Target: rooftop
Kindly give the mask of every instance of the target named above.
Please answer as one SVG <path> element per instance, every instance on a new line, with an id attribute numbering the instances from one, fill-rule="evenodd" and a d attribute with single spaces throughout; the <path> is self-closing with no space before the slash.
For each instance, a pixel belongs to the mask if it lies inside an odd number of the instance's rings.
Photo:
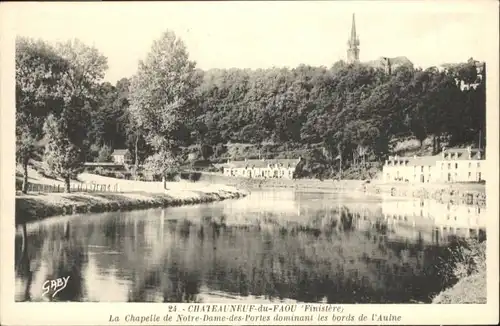
<path id="1" fill-rule="evenodd" d="M 402 157 L 389 157 L 388 161 L 400 161 L 407 162 L 407 166 L 428 166 L 435 165 L 435 164 L 438 160 L 442 159 L 442 157 L 439 153 L 439 155 L 429 156 L 424 156 Z"/>
<path id="2" fill-rule="evenodd" d="M 128 149 L 115 149 L 111 155 L 124 155 L 128 153 L 129 152 Z"/>
<path id="3" fill-rule="evenodd" d="M 474 153 L 481 152 L 483 152 L 483 149 L 468 147 L 466 148 L 446 148 L 442 151 L 448 153 L 468 153 L 469 151 L 469 150 Z"/>
<path id="4" fill-rule="evenodd" d="M 294 167 L 300 162 L 300 159 L 279 159 L 263 160 L 253 159 L 255 160 L 235 161 L 228 161 L 224 166 L 233 168 L 254 167 L 260 168 L 265 167 L 269 165 L 281 164 L 285 167 L 289 166 Z"/>

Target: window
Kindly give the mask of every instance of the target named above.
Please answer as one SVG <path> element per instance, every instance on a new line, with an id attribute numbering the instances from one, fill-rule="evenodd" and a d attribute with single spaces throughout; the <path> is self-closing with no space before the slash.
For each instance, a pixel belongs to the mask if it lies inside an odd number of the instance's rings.
<path id="1" fill-rule="evenodd" d="M 471 176 L 471 172 L 468 172 L 468 177 L 470 180 Z"/>
<path id="2" fill-rule="evenodd" d="M 469 161 L 468 167 L 471 168 L 472 165 Z"/>
<path id="3" fill-rule="evenodd" d="M 455 163 L 455 169 L 458 169 L 458 163 Z"/>
<path id="4" fill-rule="evenodd" d="M 480 162 L 477 162 L 477 166 L 479 169 L 480 165 Z"/>
<path id="5" fill-rule="evenodd" d="M 424 172 L 424 168 L 425 167 L 421 166 L 421 172 Z"/>
<path id="6" fill-rule="evenodd" d="M 448 164 L 447 168 L 450 169 L 451 169 L 451 163 L 448 163 Z"/>

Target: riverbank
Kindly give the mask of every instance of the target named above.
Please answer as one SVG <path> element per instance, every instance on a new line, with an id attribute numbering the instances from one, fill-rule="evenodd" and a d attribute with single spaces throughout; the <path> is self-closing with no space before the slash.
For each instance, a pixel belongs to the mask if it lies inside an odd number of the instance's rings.
<path id="1" fill-rule="evenodd" d="M 387 195 L 397 197 L 405 197 L 437 200 L 443 202 L 449 202 L 462 203 L 481 206 L 486 206 L 486 195 L 485 184 L 478 184 L 474 183 L 466 184 L 421 184 L 399 183 L 384 183 L 378 180 L 363 181 L 361 180 L 338 180 L 298 179 L 254 179 L 235 177 L 228 177 L 220 174 L 203 172 L 200 180 L 213 183 L 224 184 L 244 188 L 249 190 L 256 189 L 267 189 L 284 188 L 306 190 L 316 190 L 314 189 L 341 191 L 357 191 L 377 195 Z"/>
<path id="2" fill-rule="evenodd" d="M 364 181 L 360 180 L 334 180 L 330 179 L 326 180 L 312 179 L 276 179 L 272 178 L 268 179 L 256 179 L 237 177 L 231 177 L 225 176 L 219 173 L 203 172 L 202 171 L 200 179 L 201 181 L 219 184 L 224 184 L 250 190 L 257 189 L 274 189 L 278 188 L 293 189 L 311 189 L 334 190 L 358 190 L 362 192 Z"/>
<path id="3" fill-rule="evenodd" d="M 53 216 L 118 211 L 177 206 L 211 202 L 238 198 L 246 196 L 246 191 L 223 185 L 186 184 L 179 185 L 160 192 L 157 188 L 149 192 L 139 190 L 127 192 L 115 193 L 109 192 L 101 193 L 97 192 L 93 193 L 35 193 L 16 196 L 16 225 L 42 219 Z"/>
<path id="4" fill-rule="evenodd" d="M 457 283 L 439 293 L 432 301 L 432 303 L 439 304 L 483 304 L 487 302 L 487 294 L 486 255 L 486 241 L 479 243 L 475 241 L 471 241 L 454 250 L 450 260 L 446 265 L 450 266 L 448 272 L 458 279 Z"/>
<path id="5" fill-rule="evenodd" d="M 433 199 L 442 202 L 448 202 L 461 203 L 473 205 L 477 205 L 482 207 L 486 206 L 486 189 L 485 184 L 469 183 L 437 184 L 420 184 L 398 183 L 383 183 L 379 181 L 375 181 L 365 185 L 365 192 L 389 195 L 396 197 L 406 197 L 426 199 Z"/>

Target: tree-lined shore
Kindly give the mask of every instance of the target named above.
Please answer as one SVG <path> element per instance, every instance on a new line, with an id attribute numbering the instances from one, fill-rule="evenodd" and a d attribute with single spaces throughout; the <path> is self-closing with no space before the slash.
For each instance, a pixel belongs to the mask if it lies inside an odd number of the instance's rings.
<path id="1" fill-rule="evenodd" d="M 16 40 L 16 120 L 17 162 L 23 166 L 27 183 L 27 167 L 32 158 L 45 162 L 47 173 L 63 179 L 69 184 L 69 180 L 81 171 L 82 163 L 88 161 L 109 161 L 111 149 L 128 148 L 132 154 L 132 165 L 140 166 L 161 176 L 177 172 L 189 159 L 216 162 L 227 158 L 242 159 L 244 155 L 226 144 L 239 143 L 254 150 L 247 154 L 268 157 L 303 156 L 306 160 L 303 176 L 327 178 L 337 175 L 342 164 L 344 170 L 378 168 L 385 158 L 396 151 L 393 140 L 416 139 L 423 146 L 427 139 L 431 140 L 430 152 L 438 152 L 443 145 L 485 144 L 485 66 L 472 58 L 465 62 L 423 69 L 404 64 L 389 71 L 363 63 L 350 64 L 340 61 L 329 67 L 315 67 L 303 65 L 294 68 L 246 69 L 213 69 L 205 71 L 197 68 L 182 40 L 168 30 L 152 46 L 146 57 L 139 63 L 137 73 L 130 78 L 123 78 L 114 85 L 104 80 L 108 59 L 96 48 L 76 40 L 55 44 L 21 37 Z M 463 85 L 475 85 L 464 90 Z"/>

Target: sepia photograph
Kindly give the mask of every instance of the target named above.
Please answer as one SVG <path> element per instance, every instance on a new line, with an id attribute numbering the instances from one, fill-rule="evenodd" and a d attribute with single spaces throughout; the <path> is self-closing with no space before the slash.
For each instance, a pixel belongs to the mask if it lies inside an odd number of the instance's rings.
<path id="1" fill-rule="evenodd" d="M 486 47 L 484 10 L 391 10 L 390 4 L 373 11 L 338 1 L 258 2 L 186 2 L 130 3 L 44 3 L 12 4 L 0 7 L 16 24 L 13 34 L 12 118 L 12 142 L 14 157 L 2 156 L 2 162 L 11 159 L 16 183 L 1 189 L 15 193 L 15 216 L 7 216 L 15 227 L 12 238 L 14 265 L 2 266 L 12 270 L 14 302 L 182 303 L 197 304 L 307 304 L 347 304 L 487 304 L 487 268 L 499 269 L 487 263 L 488 216 L 498 220 L 498 212 L 487 205 L 487 185 L 498 185 L 498 162 L 489 165 L 490 157 L 487 119 L 487 85 L 490 69 L 491 47 Z M 313 321 L 275 317 L 270 323 Z M 378 316 L 371 321 L 400 321 Z M 206 317 L 202 322 L 223 321 Z"/>

